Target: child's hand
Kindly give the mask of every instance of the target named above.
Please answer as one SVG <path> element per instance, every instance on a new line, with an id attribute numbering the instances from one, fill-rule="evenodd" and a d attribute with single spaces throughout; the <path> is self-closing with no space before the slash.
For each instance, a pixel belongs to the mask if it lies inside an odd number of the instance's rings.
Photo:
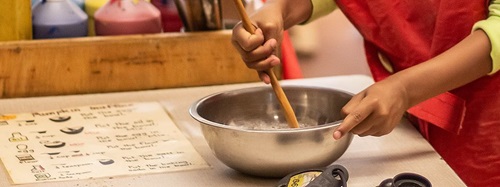
<path id="1" fill-rule="evenodd" d="M 256 14 L 252 15 L 251 19 L 256 27 L 255 33 L 251 33 L 245 30 L 241 22 L 236 25 L 233 29 L 232 38 L 231 40 L 233 45 L 238 51 L 247 67 L 258 71 L 260 79 L 266 83 L 270 83 L 270 78 L 264 71 L 280 64 L 280 60 L 277 55 L 277 54 L 284 30 L 283 27 L 283 22 L 281 12 L 276 3 L 269 3 L 269 4 L 260 9 Z"/>
<path id="2" fill-rule="evenodd" d="M 342 109 L 342 113 L 346 115 L 345 119 L 333 134 L 334 139 L 339 139 L 348 132 L 351 132 L 360 136 L 365 136 L 369 135 L 378 136 L 386 135 L 392 131 L 400 121 L 405 111 L 409 108 L 408 95 L 404 86 L 396 79 L 387 78 L 387 79 L 376 83 L 366 89 L 353 97 Z"/>
<path id="3" fill-rule="evenodd" d="M 270 83 L 270 79 L 268 75 L 262 72 L 273 67 L 280 64 L 280 59 L 275 55 L 277 46 L 277 40 L 273 38 L 266 41 L 263 39 L 265 38 L 260 28 L 256 29 L 255 33 L 251 34 L 244 29 L 240 23 L 233 30 L 232 43 L 240 54 L 242 59 L 245 63 L 248 68 L 254 69 L 258 71 L 260 79 L 266 83 Z"/>

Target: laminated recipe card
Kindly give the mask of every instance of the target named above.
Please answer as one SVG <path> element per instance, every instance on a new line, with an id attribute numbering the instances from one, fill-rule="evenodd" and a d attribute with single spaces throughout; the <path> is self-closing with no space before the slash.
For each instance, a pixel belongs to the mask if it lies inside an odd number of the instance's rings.
<path id="1" fill-rule="evenodd" d="M 103 105 L 97 105 L 38 112 L 17 114 L 0 114 L 0 158 L 12 180 L 14 184 L 83 179 L 175 171 L 208 168 L 208 165 L 190 143 L 183 135 L 158 102 L 140 102 Z"/>

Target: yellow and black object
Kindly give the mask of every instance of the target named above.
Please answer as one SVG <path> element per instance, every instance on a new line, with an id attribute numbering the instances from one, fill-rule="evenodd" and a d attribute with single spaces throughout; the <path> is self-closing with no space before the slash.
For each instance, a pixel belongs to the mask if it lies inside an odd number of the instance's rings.
<path id="1" fill-rule="evenodd" d="M 348 173 L 347 169 L 340 165 L 332 165 L 322 169 L 313 169 L 296 172 L 290 174 L 281 179 L 276 187 L 347 187 Z"/>

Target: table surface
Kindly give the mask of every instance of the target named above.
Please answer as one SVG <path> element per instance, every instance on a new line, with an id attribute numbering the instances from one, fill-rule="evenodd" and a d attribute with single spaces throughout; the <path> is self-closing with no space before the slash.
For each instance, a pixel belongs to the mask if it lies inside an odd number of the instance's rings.
<path id="1" fill-rule="evenodd" d="M 123 186 L 214 186 L 222 187 L 249 186 L 275 186 L 279 179 L 258 178 L 241 174 L 229 168 L 215 158 L 203 137 L 198 122 L 191 118 L 187 109 L 198 99 L 213 93 L 242 88 L 260 86 L 269 86 L 259 82 L 251 83 L 169 89 L 114 93 L 79 95 L 44 97 L 0 99 L 0 113 L 22 113 L 98 104 L 105 104 L 125 102 L 146 102 L 155 101 L 160 103 L 168 111 L 179 128 L 211 167 L 207 169 L 141 175 L 137 175 L 69 181 L 16 185 L 9 184 L 9 178 L 2 164 L 0 171 L 0 186 L 35 187 L 48 187 L 85 186 L 100 187 Z M 434 186 L 466 186 L 434 150 L 426 140 L 420 135 L 416 129 L 403 119 L 400 124 L 388 135 L 381 137 L 355 137 L 351 145 L 342 157 L 334 163 L 342 165 L 347 168 L 349 175 L 348 186 L 361 187 L 377 186 L 383 180 L 404 172 L 411 172 L 420 174 L 429 179 Z M 374 83 L 370 77 L 363 75 L 340 76 L 290 80 L 282 80 L 280 85 L 298 85 L 327 87 L 357 93 Z"/>

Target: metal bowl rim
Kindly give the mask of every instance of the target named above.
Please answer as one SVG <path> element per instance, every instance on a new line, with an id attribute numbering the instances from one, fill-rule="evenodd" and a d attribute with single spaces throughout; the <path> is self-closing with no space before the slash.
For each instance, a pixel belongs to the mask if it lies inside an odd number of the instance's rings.
<path id="1" fill-rule="evenodd" d="M 199 99 L 193 103 L 189 109 L 190 115 L 197 121 L 205 125 L 226 129 L 228 129 L 245 132 L 268 133 L 291 133 L 309 131 L 313 131 L 331 128 L 332 127 L 339 126 L 343 120 L 340 120 L 320 125 L 307 127 L 296 128 L 274 129 L 247 129 L 229 125 L 217 123 L 206 119 L 199 115 L 196 109 L 198 108 L 200 104 L 207 100 L 219 95 L 231 93 L 236 93 L 253 91 L 258 90 L 267 90 L 273 88 L 262 86 L 258 86 L 256 87 L 251 87 L 219 92 L 208 95 Z M 310 86 L 288 85 L 284 85 L 283 88 L 296 88 L 307 89 L 326 90 L 333 91 L 346 94 L 353 96 L 354 94 L 346 91 L 332 88 L 316 86 Z"/>

